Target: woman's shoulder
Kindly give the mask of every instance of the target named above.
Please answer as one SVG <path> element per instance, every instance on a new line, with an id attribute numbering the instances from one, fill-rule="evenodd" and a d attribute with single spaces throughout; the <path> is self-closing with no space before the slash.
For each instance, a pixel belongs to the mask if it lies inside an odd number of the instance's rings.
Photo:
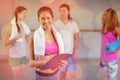
<path id="1" fill-rule="evenodd" d="M 116 39 L 116 38 L 113 32 L 109 32 L 105 33 L 102 33 L 102 37 L 104 37 L 110 39 Z"/>
<path id="2" fill-rule="evenodd" d="M 34 39 L 35 37 L 38 38 L 38 36 L 43 36 L 44 35 L 44 31 L 42 27 L 40 27 L 34 31 L 33 35 Z"/>
<path id="3" fill-rule="evenodd" d="M 10 23 L 9 23 L 5 26 L 10 27 L 13 25 Z"/>
<path id="4" fill-rule="evenodd" d="M 33 34 L 35 34 L 39 32 L 40 30 L 41 32 L 41 27 L 38 27 L 34 32 Z"/>
<path id="5" fill-rule="evenodd" d="M 72 19 L 73 20 L 70 20 L 71 23 L 75 25 L 77 25 L 77 22 L 76 21 Z"/>
<path id="6" fill-rule="evenodd" d="M 5 24 L 5 29 L 10 30 L 11 30 L 12 26 L 11 22 L 10 24 L 9 22 L 6 26 Z"/>
<path id="7" fill-rule="evenodd" d="M 109 36 L 113 34 L 112 32 L 108 32 L 106 33 L 102 33 L 103 36 Z"/>

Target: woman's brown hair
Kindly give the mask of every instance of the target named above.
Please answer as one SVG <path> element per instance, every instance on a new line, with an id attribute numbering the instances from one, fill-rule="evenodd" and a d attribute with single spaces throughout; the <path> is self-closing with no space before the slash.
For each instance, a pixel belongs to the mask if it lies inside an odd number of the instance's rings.
<path id="1" fill-rule="evenodd" d="M 52 15 L 50 16 L 54 17 L 53 14 L 53 12 L 51 8 L 46 6 L 39 8 L 38 13 L 37 11 L 38 19 L 39 19 L 41 12 L 46 11 L 47 11 Z"/>
<path id="2" fill-rule="evenodd" d="M 18 6 L 15 10 L 14 14 L 15 16 L 16 24 L 18 31 L 19 32 L 20 32 L 20 28 L 17 22 L 18 22 L 18 13 L 20 13 L 25 10 L 28 10 L 26 8 L 22 6 Z"/>

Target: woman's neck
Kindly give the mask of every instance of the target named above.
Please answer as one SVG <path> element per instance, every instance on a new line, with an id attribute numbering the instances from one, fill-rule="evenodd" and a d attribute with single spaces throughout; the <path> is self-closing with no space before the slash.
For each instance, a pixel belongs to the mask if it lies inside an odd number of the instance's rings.
<path id="1" fill-rule="evenodd" d="M 21 21 L 23 20 L 18 19 L 17 22 L 17 24 L 21 25 Z"/>
<path id="2" fill-rule="evenodd" d="M 46 33 L 51 33 L 52 29 L 51 31 L 51 28 L 48 28 L 44 30 Z"/>
<path id="3" fill-rule="evenodd" d="M 63 23 L 66 24 L 70 21 L 66 18 L 60 18 Z"/>

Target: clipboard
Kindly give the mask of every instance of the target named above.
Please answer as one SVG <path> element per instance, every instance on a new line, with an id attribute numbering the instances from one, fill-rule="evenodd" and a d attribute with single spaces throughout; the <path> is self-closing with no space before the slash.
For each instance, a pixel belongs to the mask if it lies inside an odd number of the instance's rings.
<path id="1" fill-rule="evenodd" d="M 68 58 L 72 55 L 70 54 L 58 54 L 56 55 L 51 59 L 44 65 L 40 68 L 43 69 L 54 69 L 58 67 L 59 67 L 58 62 L 61 60 L 68 60 Z"/>

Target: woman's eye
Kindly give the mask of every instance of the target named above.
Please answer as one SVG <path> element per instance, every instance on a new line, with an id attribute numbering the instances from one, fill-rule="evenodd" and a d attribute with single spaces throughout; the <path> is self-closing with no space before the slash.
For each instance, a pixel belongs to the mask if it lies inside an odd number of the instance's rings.
<path id="1" fill-rule="evenodd" d="M 45 18 L 41 18 L 41 20 L 45 20 Z"/>
<path id="2" fill-rule="evenodd" d="M 50 17 L 46 18 L 49 19 L 50 19 Z"/>

